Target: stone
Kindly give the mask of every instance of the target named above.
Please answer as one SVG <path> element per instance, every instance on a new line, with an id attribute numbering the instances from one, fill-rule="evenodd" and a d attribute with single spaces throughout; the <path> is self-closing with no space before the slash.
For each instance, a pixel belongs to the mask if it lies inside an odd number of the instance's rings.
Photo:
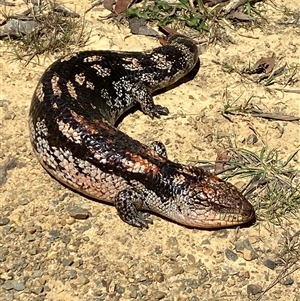
<path id="1" fill-rule="evenodd" d="M 85 209 L 81 207 L 77 206 L 72 206 L 74 207 L 70 207 L 67 209 L 70 216 L 74 218 L 74 219 L 83 220 L 88 218 L 90 214 L 89 214 L 88 210 Z"/>
<path id="2" fill-rule="evenodd" d="M 274 270 L 276 266 L 276 262 L 273 261 L 269 259 L 265 259 L 267 260 L 263 261 L 263 264 L 267 267 L 272 270 Z"/>
<path id="3" fill-rule="evenodd" d="M 227 258 L 228 259 L 234 261 L 236 261 L 238 259 L 238 255 L 236 253 L 229 249 L 226 249 L 225 251 L 225 255 Z"/>
<path id="4" fill-rule="evenodd" d="M 261 286 L 259 285 L 253 284 L 249 284 L 247 287 L 247 292 L 248 296 L 251 295 L 255 295 L 261 293 L 263 292 L 261 291 L 263 291 Z"/>

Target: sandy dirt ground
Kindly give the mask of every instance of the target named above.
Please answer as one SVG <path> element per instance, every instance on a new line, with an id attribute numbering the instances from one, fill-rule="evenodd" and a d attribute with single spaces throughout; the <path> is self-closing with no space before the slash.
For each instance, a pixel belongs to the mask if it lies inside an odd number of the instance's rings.
<path id="1" fill-rule="evenodd" d="M 30 64 L 25 67 L 8 52 L 1 50 L 0 127 L 0 164 L 4 164 L 10 158 L 16 158 L 18 162 L 16 167 L 8 171 L 7 182 L 1 187 L 0 220 L 0 300 L 7 300 L 167 300 L 257 300 L 261 295 L 278 277 L 282 276 L 287 263 L 280 260 L 280 254 L 287 245 L 286 236 L 295 234 L 300 228 L 299 218 L 289 215 L 281 228 L 259 219 L 250 227 L 212 231 L 187 229 L 157 216 L 153 216 L 154 224 L 145 232 L 121 222 L 114 207 L 92 201 L 67 189 L 50 177 L 36 161 L 29 141 L 28 114 L 32 94 L 42 73 L 56 57 L 40 58 L 40 64 Z M 221 115 L 227 102 L 245 103 L 249 99 L 262 110 L 290 115 L 299 116 L 299 94 L 280 91 L 282 84 L 278 83 L 268 87 L 247 80 L 236 73 L 226 74 L 217 62 L 231 64 L 240 69 L 254 63 L 260 58 L 276 54 L 277 62 L 286 63 L 290 67 L 300 63 L 300 24 L 279 24 L 285 14 L 278 9 L 285 5 L 295 11 L 299 5 L 297 0 L 286 1 L 274 0 L 261 5 L 270 25 L 248 30 L 244 29 L 228 30 L 232 43 L 216 43 L 201 47 L 201 68 L 192 80 L 155 97 L 155 102 L 169 108 L 171 114 L 158 120 L 151 120 L 138 110 L 126 116 L 119 125 L 120 130 L 148 145 L 154 140 L 159 140 L 166 144 L 169 158 L 184 163 L 195 162 L 199 160 L 216 160 L 216 148 L 230 138 L 236 146 L 258 152 L 263 145 L 277 149 L 284 159 L 300 147 L 299 122 L 273 121 L 251 116 L 231 116 L 231 121 Z M 98 17 L 106 13 L 101 6 L 85 15 L 92 35 L 85 49 L 144 50 L 160 45 L 155 38 L 131 35 L 129 29 Z M 295 263 L 287 271 L 292 273 L 284 277 L 273 287 L 265 293 L 260 300 L 300 300 L 300 273 Z M 82 15 L 91 2 L 74 0 L 62 2 Z M 68 210 L 73 205 L 89 212 L 89 218 L 82 220 L 71 218 Z M 14 10 L 19 12 L 26 9 L 25 2 L 17 0 Z M 246 141 L 254 133 L 253 128 L 259 140 L 253 144 Z M 291 164 L 293 168 L 299 167 L 299 156 L 295 156 Z M 232 183 L 242 186 L 247 180 L 233 179 Z M 299 81 L 291 89 L 299 89 Z M 1 41 L 1 49 L 6 49 Z"/>

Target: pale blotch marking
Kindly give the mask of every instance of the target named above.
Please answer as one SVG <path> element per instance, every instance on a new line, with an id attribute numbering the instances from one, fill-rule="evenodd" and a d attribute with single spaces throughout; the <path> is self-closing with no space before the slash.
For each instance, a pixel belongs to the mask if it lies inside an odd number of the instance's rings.
<path id="1" fill-rule="evenodd" d="M 96 70 L 96 74 L 101 76 L 102 77 L 110 76 L 111 74 L 111 69 L 107 68 L 103 68 L 101 65 L 95 64 L 90 66 L 92 67 L 90 68 L 92 68 Z"/>
<path id="2" fill-rule="evenodd" d="M 133 57 L 134 58 L 130 57 L 125 57 L 127 58 L 123 58 L 123 62 L 124 61 L 129 63 L 125 63 L 121 65 L 125 68 L 124 69 L 132 71 L 138 70 L 142 70 L 145 68 L 140 64 L 138 59 Z"/>
<path id="3" fill-rule="evenodd" d="M 85 81 L 85 77 L 84 73 L 80 73 L 75 75 L 75 80 L 79 85 L 83 85 Z"/>
<path id="4" fill-rule="evenodd" d="M 39 82 L 36 89 L 35 94 L 37 98 L 40 102 L 43 102 L 44 100 L 44 94 L 43 87 L 43 83 Z"/>
<path id="5" fill-rule="evenodd" d="M 30 133 L 31 133 L 30 138 L 31 138 L 33 142 L 37 139 L 41 137 L 48 137 L 48 129 L 45 122 L 45 119 L 40 120 L 40 117 L 34 125 L 32 118 L 29 118 L 29 125 L 31 130 Z"/>
<path id="6" fill-rule="evenodd" d="M 66 85 L 69 93 L 72 98 L 77 99 L 77 95 L 76 90 L 72 82 L 70 81 L 68 81 Z"/>
<path id="7" fill-rule="evenodd" d="M 74 129 L 69 125 L 71 124 L 66 123 L 61 120 L 57 121 L 58 127 L 61 133 L 70 140 L 77 144 L 82 144 L 82 139 L 79 133 Z"/>
<path id="8" fill-rule="evenodd" d="M 153 174 L 158 174 L 160 171 L 158 167 L 147 160 L 136 154 L 127 152 L 126 154 L 130 159 L 125 158 L 120 161 L 125 169 L 130 172 L 135 173 L 141 173 L 143 174 L 151 172 Z"/>
<path id="9" fill-rule="evenodd" d="M 61 97 L 62 93 L 62 92 L 58 84 L 59 80 L 59 76 L 55 73 L 54 73 L 51 79 L 52 88 L 54 96 L 55 95 Z"/>
<path id="10" fill-rule="evenodd" d="M 184 175 L 180 174 L 179 174 L 175 176 L 173 180 L 174 185 L 183 184 L 186 182 L 186 179 Z"/>
<path id="11" fill-rule="evenodd" d="M 40 120 L 40 117 L 36 123 L 35 128 L 35 130 L 37 135 L 40 136 L 48 137 L 48 129 L 46 125 L 45 119 Z"/>
<path id="12" fill-rule="evenodd" d="M 110 97 L 109 93 L 107 89 L 101 89 L 100 94 L 101 98 L 106 99 L 106 100 L 110 99 Z"/>
<path id="13" fill-rule="evenodd" d="M 91 82 L 90 81 L 86 81 L 86 87 L 89 89 L 94 90 L 95 89 L 95 85 Z"/>
<path id="14" fill-rule="evenodd" d="M 60 60 L 62 62 L 66 62 L 73 58 L 73 57 L 77 56 L 77 52 L 76 54 L 67 55 Z"/>
<path id="15" fill-rule="evenodd" d="M 172 66 L 172 61 L 168 60 L 167 56 L 160 53 L 154 53 L 150 58 L 152 61 L 156 63 L 157 68 L 165 70 L 165 69 L 169 69 L 170 70 Z"/>
<path id="16" fill-rule="evenodd" d="M 104 58 L 103 56 L 93 55 L 88 57 L 87 57 L 83 59 L 83 62 L 90 62 L 88 63 L 94 62 L 98 62 L 104 59 Z"/>

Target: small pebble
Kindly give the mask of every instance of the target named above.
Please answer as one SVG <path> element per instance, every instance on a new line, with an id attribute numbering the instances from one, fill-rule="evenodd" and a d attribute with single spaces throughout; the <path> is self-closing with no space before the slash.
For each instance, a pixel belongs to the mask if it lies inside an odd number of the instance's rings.
<path id="1" fill-rule="evenodd" d="M 0 218 L 0 226 L 2 226 L 7 225 L 10 221 L 10 219 L 6 217 L 2 217 L 4 218 Z"/>
<path id="2" fill-rule="evenodd" d="M 9 253 L 9 251 L 7 247 L 0 247 L 0 260 L 1 262 L 5 261 L 6 257 Z"/>
<path id="3" fill-rule="evenodd" d="M 258 142 L 258 139 L 256 135 L 254 134 L 250 134 L 247 138 L 246 143 L 247 141 L 247 145 L 253 145 Z"/>
<path id="4" fill-rule="evenodd" d="M 280 283 L 286 286 L 289 286 L 293 284 L 294 282 L 295 281 L 291 278 L 286 278 L 287 279 L 283 279 L 281 282 L 280 280 Z"/>
<path id="5" fill-rule="evenodd" d="M 76 279 L 77 277 L 77 271 L 72 269 L 72 270 L 69 271 L 69 278 L 72 279 Z"/>
<path id="6" fill-rule="evenodd" d="M 227 249 L 225 250 L 225 254 L 227 258 L 228 259 L 234 261 L 236 261 L 238 259 L 238 255 L 236 253 L 229 249 Z"/>
<path id="7" fill-rule="evenodd" d="M 158 291 L 154 291 L 153 293 L 152 291 L 151 298 L 153 300 L 160 300 L 166 297 L 168 295 L 164 292 Z"/>
<path id="8" fill-rule="evenodd" d="M 265 259 L 267 260 L 263 261 L 263 264 L 270 269 L 274 270 L 276 266 L 276 262 L 273 261 L 269 259 Z"/>
<path id="9" fill-rule="evenodd" d="M 90 214 L 89 214 L 88 210 L 87 210 L 83 208 L 78 206 L 73 206 L 75 207 L 70 207 L 67 209 L 70 216 L 74 218 L 74 219 L 83 220 L 88 218 Z"/>
<path id="10" fill-rule="evenodd" d="M 33 286 L 29 288 L 31 292 L 37 295 L 40 295 L 38 294 L 42 293 L 43 289 L 43 286 Z"/>
<path id="11" fill-rule="evenodd" d="M 49 259 L 53 259 L 57 258 L 58 254 L 58 252 L 52 251 L 48 253 L 47 258 Z"/>
<path id="12" fill-rule="evenodd" d="M 21 199 L 19 202 L 20 205 L 27 205 L 30 201 L 27 199 Z"/>
<path id="13" fill-rule="evenodd" d="M 238 269 L 230 267 L 229 269 L 228 267 L 228 271 L 227 271 L 229 275 L 236 275 L 240 273 L 240 271 Z"/>
<path id="14" fill-rule="evenodd" d="M 37 230 L 36 228 L 31 226 L 32 227 L 30 227 L 27 229 L 30 234 L 34 234 Z"/>
<path id="15" fill-rule="evenodd" d="M 34 270 L 33 273 L 33 278 L 37 278 L 42 276 L 44 272 L 42 271 L 44 270 Z"/>
<path id="16" fill-rule="evenodd" d="M 253 284 L 249 284 L 247 287 L 247 292 L 248 296 L 250 295 L 254 295 L 258 294 L 262 292 L 262 287 L 259 285 Z"/>
<path id="17" fill-rule="evenodd" d="M 4 120 L 13 120 L 16 116 L 16 114 L 12 111 L 7 111 L 4 116 Z"/>
<path id="18" fill-rule="evenodd" d="M 118 284 L 116 284 L 114 288 L 114 291 L 119 294 L 121 295 L 125 292 L 125 288 L 122 286 Z"/>
<path id="19" fill-rule="evenodd" d="M 170 277 L 180 275 L 178 274 L 183 274 L 184 272 L 184 271 L 183 267 L 179 266 L 181 267 L 176 267 L 173 269 L 171 271 L 168 276 Z"/>
<path id="20" fill-rule="evenodd" d="M 258 258 L 258 257 L 257 253 L 253 250 L 244 249 L 243 256 L 243 257 L 246 261 L 250 261 Z"/>
<path id="21" fill-rule="evenodd" d="M 29 248 L 28 253 L 31 255 L 36 255 L 38 252 L 36 248 L 34 247 L 30 249 Z"/>
<path id="22" fill-rule="evenodd" d="M 74 224 L 76 220 L 74 219 L 76 218 L 70 217 L 66 219 L 66 224 L 70 225 Z"/>
<path id="23" fill-rule="evenodd" d="M 258 258 L 258 254 L 256 252 L 253 248 L 249 240 L 250 239 L 244 239 L 246 240 L 236 242 L 235 245 L 235 247 L 236 251 L 242 253 L 245 260 L 250 261 Z"/>
<path id="24" fill-rule="evenodd" d="M 23 282 L 19 282 L 15 281 L 13 284 L 13 288 L 17 291 L 23 291 L 25 288 L 25 284 Z"/>
<path id="25" fill-rule="evenodd" d="M 88 283 L 89 283 L 89 279 L 88 278 L 83 276 L 79 276 L 77 279 L 77 282 L 78 286 L 82 286 Z"/>
<path id="26" fill-rule="evenodd" d="M 71 266 L 74 262 L 74 258 L 72 257 L 68 257 L 70 258 L 63 258 L 62 261 L 63 266 Z"/>
<path id="27" fill-rule="evenodd" d="M 2 286 L 5 290 L 9 290 L 13 289 L 14 285 L 13 280 L 6 280 Z"/>
<path id="28" fill-rule="evenodd" d="M 29 233 L 26 235 L 26 240 L 29 242 L 31 242 L 35 240 L 35 239 L 34 235 L 33 235 Z"/>
<path id="29" fill-rule="evenodd" d="M 50 236 L 50 241 L 54 241 L 56 239 L 60 237 L 60 231 L 56 230 L 51 230 L 50 229 L 49 234 L 51 237 Z"/>

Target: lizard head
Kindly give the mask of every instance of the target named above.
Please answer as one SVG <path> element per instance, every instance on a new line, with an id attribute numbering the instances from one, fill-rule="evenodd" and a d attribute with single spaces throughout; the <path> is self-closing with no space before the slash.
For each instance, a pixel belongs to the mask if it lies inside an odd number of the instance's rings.
<path id="1" fill-rule="evenodd" d="M 216 177 L 206 172 L 201 168 L 185 166 L 179 174 L 173 178 L 173 186 L 177 189 L 172 206 L 170 206 L 170 215 L 167 217 L 179 223 L 190 227 L 199 228 L 220 228 L 234 226 L 247 223 L 254 219 L 255 215 L 254 208 L 239 190 L 235 186 Z"/>

